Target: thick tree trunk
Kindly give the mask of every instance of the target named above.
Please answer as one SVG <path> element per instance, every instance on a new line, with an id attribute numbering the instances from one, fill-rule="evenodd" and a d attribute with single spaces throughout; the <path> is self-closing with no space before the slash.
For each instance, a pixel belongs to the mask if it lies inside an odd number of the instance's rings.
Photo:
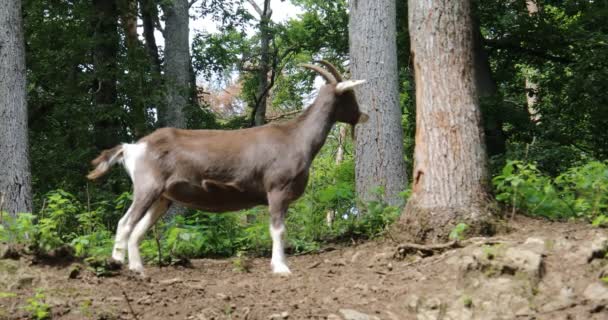
<path id="1" fill-rule="evenodd" d="M 121 137 L 120 110 L 117 104 L 117 59 L 119 48 L 118 19 L 118 12 L 115 0 L 93 0 L 93 6 L 95 15 L 93 20 L 95 45 L 93 56 L 96 77 L 93 88 L 94 92 L 95 112 L 96 116 L 94 125 L 95 135 L 95 144 L 98 149 L 102 150 L 112 147 L 121 141 Z"/>
<path id="2" fill-rule="evenodd" d="M 154 24 L 158 19 L 158 10 L 155 1 L 151 0 L 140 0 L 140 9 L 142 18 L 143 28 L 143 34 L 147 51 L 149 56 L 152 61 L 153 69 L 155 71 L 156 75 L 160 77 L 161 63 L 155 38 L 154 34 L 155 28 Z"/>
<path id="3" fill-rule="evenodd" d="M 473 29 L 474 35 L 473 42 L 475 75 L 478 94 L 479 98 L 491 98 L 497 94 L 497 86 L 492 74 L 488 55 L 483 46 L 483 40 L 478 20 L 473 17 Z M 491 156 L 506 153 L 506 136 L 503 130 L 503 120 L 502 122 L 503 113 L 499 110 L 485 110 L 484 118 L 485 139 L 488 155 Z"/>
<path id="4" fill-rule="evenodd" d="M 443 1 L 433 0 L 409 0 L 409 26 L 416 87 L 416 128 L 413 191 L 399 223 L 407 238 L 417 241 L 432 241 L 443 240 L 457 223 L 467 223 L 473 232 L 490 232 L 493 203 L 490 196 L 486 154 L 477 95 L 477 86 L 474 70 L 473 36 L 470 0 Z"/>
<path id="5" fill-rule="evenodd" d="M 26 85 L 25 51 L 21 7 L 21 0 L 5 1 L 0 11 L 0 61 L 0 195 L 1 211 L 6 211 L 12 214 L 32 211 L 31 186 L 31 177 L 28 152 L 28 139 Z"/>
<path id="6" fill-rule="evenodd" d="M 406 188 L 407 180 L 403 156 L 403 130 L 401 124 L 401 113 L 398 92 L 398 73 L 396 39 L 396 10 L 395 1 L 387 0 L 370 1 L 354 0 L 350 2 L 349 32 L 352 79 L 367 79 L 367 84 L 355 89 L 357 98 L 364 112 L 368 112 L 370 118 L 368 123 L 357 127 L 356 138 L 356 187 L 359 198 L 364 201 L 374 200 L 373 190 L 377 187 L 385 188 L 385 201 L 394 206 L 401 201 L 399 193 Z"/>
<path id="7" fill-rule="evenodd" d="M 189 8 L 188 0 L 174 0 L 162 6 L 166 16 L 165 29 L 165 75 L 166 97 L 166 104 L 161 110 L 160 117 L 162 126 L 169 126 L 179 128 L 186 128 L 186 123 L 185 110 L 189 102 L 190 92 L 190 66 L 191 62 L 189 48 L 189 16 L 188 12 Z"/>
<path id="8" fill-rule="evenodd" d="M 254 118 L 254 125 L 259 126 L 264 125 L 266 121 L 266 114 L 269 91 L 269 87 L 268 74 L 270 71 L 271 64 L 270 60 L 269 47 L 272 35 L 271 33 L 270 26 L 272 12 L 270 8 L 270 0 L 264 0 L 264 6 L 261 12 L 259 12 L 260 16 L 259 30 L 260 32 L 260 60 L 257 73 L 258 81 L 258 87 L 256 97 L 256 102 Z"/>

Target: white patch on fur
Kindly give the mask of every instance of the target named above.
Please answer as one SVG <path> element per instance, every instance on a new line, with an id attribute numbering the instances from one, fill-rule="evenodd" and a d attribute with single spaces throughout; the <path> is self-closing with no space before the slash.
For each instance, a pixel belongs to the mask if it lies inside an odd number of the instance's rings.
<path id="1" fill-rule="evenodd" d="M 289 269 L 286 264 L 286 261 L 284 253 L 283 241 L 282 236 L 285 231 L 285 227 L 283 225 L 277 228 L 275 228 L 271 223 L 270 229 L 270 233 L 272 240 L 272 250 L 271 267 L 273 273 L 282 274 L 289 274 L 291 273 Z"/>
<path id="2" fill-rule="evenodd" d="M 145 154 L 147 147 L 147 143 L 143 143 L 129 144 L 123 144 L 123 163 L 127 172 L 130 176 L 132 181 L 134 180 L 134 175 L 137 165 L 138 160 Z"/>
<path id="3" fill-rule="evenodd" d="M 118 222 L 115 240 L 112 256 L 113 260 L 122 263 L 125 261 L 125 256 L 127 252 L 127 242 L 129 235 L 131 231 L 128 224 L 127 224 L 131 210 L 131 206 L 124 216 Z"/>
<path id="4" fill-rule="evenodd" d="M 162 215 L 166 212 L 167 208 L 163 201 L 157 200 L 147 211 L 141 219 L 135 226 L 133 230 L 129 236 L 128 243 L 129 269 L 136 272 L 143 274 L 144 269 L 139 250 L 139 245 L 146 233 L 150 228 L 158 219 Z"/>
<path id="5" fill-rule="evenodd" d="M 338 83 L 336 87 L 336 92 L 339 94 L 352 90 L 356 87 L 366 82 L 366 80 L 349 80 Z"/>

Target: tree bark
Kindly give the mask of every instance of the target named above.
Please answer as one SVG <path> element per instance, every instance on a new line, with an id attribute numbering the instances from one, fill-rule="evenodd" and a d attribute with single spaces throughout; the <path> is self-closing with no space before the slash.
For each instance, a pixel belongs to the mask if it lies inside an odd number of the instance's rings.
<path id="1" fill-rule="evenodd" d="M 335 159 L 335 164 L 340 165 L 344 159 L 344 153 L 346 134 L 346 128 L 344 124 L 336 124 L 339 128 L 338 143 Z M 331 228 L 335 219 L 336 211 L 331 209 L 326 212 L 326 222 L 327 226 Z M 334 182 L 335 184 L 335 179 Z"/>
<path id="2" fill-rule="evenodd" d="M 96 115 L 94 124 L 95 138 L 95 145 L 100 150 L 106 149 L 114 146 L 119 143 L 122 136 L 120 118 L 121 111 L 117 104 L 117 62 L 119 47 L 118 20 L 118 14 L 117 5 L 115 0 L 93 0 L 94 18 L 93 20 L 95 44 L 93 56 L 95 72 L 95 79 L 93 87 L 93 91 Z"/>
<path id="3" fill-rule="evenodd" d="M 21 1 L 4 1 L 0 14 L 0 67 L 0 202 L 5 202 L 0 210 L 13 214 L 32 211 L 31 176 L 29 163 L 26 88 L 25 48 L 21 8 Z"/>
<path id="4" fill-rule="evenodd" d="M 269 47 L 272 35 L 270 28 L 270 25 L 272 12 L 270 8 L 270 0 L 264 0 L 264 5 L 262 11 L 259 12 L 260 16 L 259 30 L 260 32 L 260 59 L 257 76 L 258 80 L 258 87 L 256 97 L 256 101 L 254 117 L 254 125 L 259 126 L 264 125 L 266 121 L 267 100 L 269 92 L 269 87 L 268 74 L 270 71 L 271 64 L 270 60 Z"/>
<path id="5" fill-rule="evenodd" d="M 529 75 L 525 77 L 525 88 L 526 98 L 528 110 L 530 117 L 531 123 L 538 123 L 540 119 L 540 115 L 537 109 L 538 99 L 538 84 L 532 80 Z M 532 17 L 539 13 L 539 7 L 536 0 L 526 0 L 526 5 L 529 16 Z"/>
<path id="6" fill-rule="evenodd" d="M 399 193 L 406 188 L 407 178 L 403 156 L 403 130 L 401 124 L 401 114 L 398 91 L 398 73 L 396 39 L 396 8 L 395 1 L 387 0 L 370 1 L 354 0 L 350 2 L 349 36 L 352 79 L 367 79 L 366 85 L 354 89 L 361 108 L 371 116 L 367 124 L 356 127 L 356 187 L 358 197 L 364 201 L 375 200 L 374 189 L 378 187 L 384 188 L 384 200 L 391 205 L 397 205 L 401 201 Z"/>
<path id="7" fill-rule="evenodd" d="M 416 125 L 413 191 L 398 225 L 406 237 L 419 242 L 444 240 L 457 223 L 467 223 L 472 233 L 490 233 L 493 203 L 490 196 L 486 153 L 477 94 L 478 90 L 474 69 L 474 46 L 470 0 L 441 1 L 435 0 L 409 0 L 409 26 L 416 87 Z"/>
<path id="8" fill-rule="evenodd" d="M 473 16 L 473 30 L 474 34 L 473 41 L 475 75 L 478 94 L 479 98 L 491 98 L 497 94 L 497 86 L 492 74 L 488 55 L 483 46 L 483 40 L 478 19 Z M 498 110 L 488 110 L 483 114 L 485 135 L 485 141 L 487 148 L 488 155 L 491 156 L 506 153 L 506 136 L 503 130 L 503 122 L 502 120 L 503 114 L 499 108 Z"/>
<path id="9" fill-rule="evenodd" d="M 152 62 L 154 72 L 160 77 L 161 63 L 155 38 L 154 34 L 155 30 L 155 23 L 158 19 L 158 10 L 155 1 L 151 0 L 140 0 L 140 9 L 142 18 L 143 30 L 143 34 L 147 51 L 150 58 Z"/>
<path id="10" fill-rule="evenodd" d="M 166 97 L 166 104 L 160 111 L 161 126 L 169 126 L 177 128 L 186 128 L 186 122 L 185 110 L 189 102 L 190 92 L 190 63 L 191 65 L 189 46 L 189 4 L 187 0 L 174 0 L 162 6 L 166 17 L 165 26 L 165 75 Z"/>

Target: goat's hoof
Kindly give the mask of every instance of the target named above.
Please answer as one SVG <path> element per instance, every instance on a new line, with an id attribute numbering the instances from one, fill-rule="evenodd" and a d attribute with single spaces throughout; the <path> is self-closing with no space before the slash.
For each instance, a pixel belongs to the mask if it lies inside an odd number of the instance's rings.
<path id="1" fill-rule="evenodd" d="M 106 261 L 107 267 L 107 269 L 112 271 L 119 270 L 122 268 L 123 264 L 122 262 L 114 259 L 115 258 L 111 258 Z"/>
<path id="2" fill-rule="evenodd" d="M 289 276 L 291 273 L 290 269 L 284 264 L 279 264 L 277 265 L 272 265 L 272 272 L 275 274 L 282 276 Z"/>
<path id="3" fill-rule="evenodd" d="M 151 278 L 145 274 L 146 273 L 142 270 L 136 270 L 130 269 L 127 274 L 127 277 L 130 281 L 131 280 L 142 282 L 150 282 L 151 280 Z"/>

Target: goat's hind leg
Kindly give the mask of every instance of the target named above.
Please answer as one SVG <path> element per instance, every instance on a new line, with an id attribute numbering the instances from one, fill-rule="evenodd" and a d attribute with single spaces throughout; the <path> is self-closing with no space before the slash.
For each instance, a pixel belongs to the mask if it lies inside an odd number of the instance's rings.
<path id="1" fill-rule="evenodd" d="M 144 216 L 137 223 L 129 237 L 128 242 L 129 265 L 129 269 L 138 273 L 142 276 L 144 275 L 143 263 L 139 251 L 139 245 L 145 234 L 149 229 L 161 216 L 165 214 L 170 204 L 169 200 L 161 196 L 151 205 Z"/>
<path id="2" fill-rule="evenodd" d="M 115 241 L 113 249 L 112 256 L 113 261 L 120 264 L 124 264 L 127 248 L 127 241 L 132 230 L 127 229 L 127 222 L 130 216 L 135 200 L 133 203 L 129 208 L 123 217 L 119 220 L 117 227 Z"/>

